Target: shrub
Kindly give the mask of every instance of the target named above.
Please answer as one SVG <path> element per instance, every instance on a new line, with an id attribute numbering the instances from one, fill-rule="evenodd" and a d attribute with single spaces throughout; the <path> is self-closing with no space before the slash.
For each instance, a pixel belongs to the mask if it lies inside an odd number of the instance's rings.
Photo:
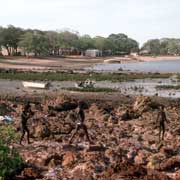
<path id="1" fill-rule="evenodd" d="M 0 179 L 2 179 L 5 177 L 7 177 L 21 167 L 22 163 L 22 160 L 18 153 L 12 148 L 10 148 L 11 143 L 15 140 L 16 137 L 14 129 L 10 126 L 6 126 L 8 127 L 0 127 Z"/>

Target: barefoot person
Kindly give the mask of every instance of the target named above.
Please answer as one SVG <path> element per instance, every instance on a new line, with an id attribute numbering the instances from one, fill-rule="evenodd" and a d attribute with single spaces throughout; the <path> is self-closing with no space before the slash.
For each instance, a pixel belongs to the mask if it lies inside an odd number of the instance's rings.
<path id="1" fill-rule="evenodd" d="M 159 128 L 159 142 L 162 140 L 164 140 L 165 128 L 165 122 L 169 123 L 167 122 L 169 122 L 167 119 L 166 114 L 164 110 L 164 106 L 162 104 L 160 107 L 160 110 L 157 117 L 157 121 L 156 121 Z"/>
<path id="2" fill-rule="evenodd" d="M 69 141 L 70 145 L 72 143 L 73 139 L 80 129 L 84 129 L 83 130 L 86 136 L 88 141 L 90 142 L 88 143 L 91 143 L 88 132 L 87 127 L 84 123 L 85 118 L 84 109 L 83 103 L 80 102 L 79 104 L 78 113 L 80 122 L 78 123 L 77 124 L 75 131 L 71 137 Z"/>
<path id="3" fill-rule="evenodd" d="M 28 145 L 30 143 L 29 136 L 29 130 L 27 126 L 27 122 L 30 117 L 33 116 L 34 113 L 31 111 L 31 107 L 29 102 L 27 102 L 24 107 L 23 111 L 21 115 L 21 121 L 22 131 L 22 135 L 20 140 L 20 144 L 21 144 L 25 134 L 26 132 L 27 134 Z"/>

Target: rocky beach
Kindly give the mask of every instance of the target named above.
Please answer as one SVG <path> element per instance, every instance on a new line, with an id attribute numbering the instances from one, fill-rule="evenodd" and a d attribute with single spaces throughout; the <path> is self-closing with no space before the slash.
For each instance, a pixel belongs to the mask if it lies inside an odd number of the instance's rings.
<path id="1" fill-rule="evenodd" d="M 131 180 L 141 179 L 144 180 L 178 180 L 180 177 L 180 138 L 179 99 L 173 100 L 165 98 L 137 96 L 119 96 L 108 94 L 105 97 L 102 93 L 85 94 L 58 94 L 51 98 L 43 97 L 39 98 L 30 96 L 29 99 L 32 103 L 32 110 L 36 113 L 28 122 L 28 126 L 30 130 L 31 144 L 28 144 L 24 139 L 22 147 L 18 142 L 18 137 L 11 145 L 22 157 L 24 164 L 18 172 L 14 172 L 10 179 L 24 180 L 28 179 L 49 180 L 70 179 L 81 180 L 79 179 L 91 180 L 95 179 L 104 180 L 108 179 Z M 77 111 L 75 110 L 60 112 L 48 112 L 48 105 L 55 106 L 68 102 L 78 103 L 79 100 L 87 103 L 87 108 L 85 111 L 86 118 L 85 123 L 88 128 L 89 135 L 93 143 L 89 144 L 84 136 L 83 131 L 79 133 L 72 144 L 67 143 L 70 137 L 74 131 L 77 123 Z M 13 124 L 1 124 L 1 126 L 13 126 L 19 138 L 20 133 L 20 118 L 22 110 L 22 99 L 9 100 L 1 98 L 1 107 L 6 107 L 5 109 L 12 109 L 8 112 L 15 120 Z M 158 110 L 160 104 L 165 104 L 166 113 L 170 123 L 166 124 L 165 140 L 159 143 L 158 136 L 159 130 L 156 121 Z M 123 118 L 128 108 L 129 112 L 129 118 Z"/>

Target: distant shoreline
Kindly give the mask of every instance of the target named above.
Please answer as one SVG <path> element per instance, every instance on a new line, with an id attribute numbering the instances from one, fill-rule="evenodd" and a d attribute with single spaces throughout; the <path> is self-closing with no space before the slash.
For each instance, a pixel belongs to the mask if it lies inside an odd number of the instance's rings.
<path id="1" fill-rule="evenodd" d="M 115 57 L 105 59 L 104 62 L 105 63 L 125 63 L 140 62 L 145 62 L 158 61 L 173 60 L 180 60 L 180 56 L 140 56 L 132 57 L 134 56 L 123 57 L 113 56 Z"/>
<path id="2" fill-rule="evenodd" d="M 38 57 L 34 58 L 18 57 L 0 57 L 0 69 L 16 69 L 28 71 L 28 70 L 39 71 L 43 72 L 43 71 L 74 70 L 82 70 L 87 67 L 91 67 L 97 65 L 97 64 L 110 63 L 130 63 L 158 61 L 171 60 L 179 60 L 180 62 L 180 56 L 159 56 L 155 57 L 149 56 L 135 56 L 137 57 L 129 56 L 124 57 L 120 56 L 99 57 L 97 58 L 90 58 L 79 56 L 67 56 L 66 58 L 58 57 L 43 57 L 45 58 Z"/>
<path id="3" fill-rule="evenodd" d="M 173 60 L 180 60 L 180 56 L 154 56 L 156 57 L 150 56 L 137 56 L 136 60 L 137 58 L 137 61 L 143 61 L 147 62 L 154 61 L 158 61 Z"/>

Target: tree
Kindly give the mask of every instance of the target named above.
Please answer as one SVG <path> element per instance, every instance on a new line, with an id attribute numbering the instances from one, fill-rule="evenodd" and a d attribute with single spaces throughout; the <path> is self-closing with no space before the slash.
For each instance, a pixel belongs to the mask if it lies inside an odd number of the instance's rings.
<path id="1" fill-rule="evenodd" d="M 63 47 L 68 48 L 74 47 L 75 46 L 78 39 L 78 35 L 75 33 L 67 31 L 63 31 L 65 32 L 61 32 L 60 35 L 60 39 L 59 40 L 63 43 Z"/>
<path id="2" fill-rule="evenodd" d="M 9 56 L 12 55 L 17 54 L 18 43 L 21 35 L 22 35 L 23 31 L 21 28 L 17 28 L 11 25 L 10 25 L 6 28 L 1 28 L 0 31 L 0 42 L 1 46 L 2 46 L 6 49 Z"/>
<path id="3" fill-rule="evenodd" d="M 84 51 L 88 50 L 86 49 L 94 48 L 94 42 L 92 38 L 88 35 L 86 35 L 79 37 L 79 38 L 76 42 L 76 48 L 79 49 L 83 54 L 84 52 Z"/>
<path id="4" fill-rule="evenodd" d="M 160 53 L 160 40 L 158 39 L 153 39 L 148 41 L 143 45 L 142 50 L 146 50 L 152 55 L 159 55 Z"/>
<path id="5" fill-rule="evenodd" d="M 61 39 L 58 33 L 53 31 L 48 31 L 44 33 L 46 34 L 45 35 L 47 38 L 48 43 L 48 47 L 49 55 L 59 55 L 59 51 L 61 42 Z"/>
<path id="6" fill-rule="evenodd" d="M 149 51 L 149 54 L 154 55 L 169 55 L 167 54 L 175 55 L 179 55 L 180 53 L 180 39 L 175 39 L 165 38 L 161 38 L 163 39 L 158 40 L 160 39 L 155 39 L 149 40 L 143 45 L 142 50 L 146 50 Z"/>
<path id="7" fill-rule="evenodd" d="M 99 50 L 103 51 L 108 49 L 107 44 L 106 38 L 100 36 L 96 36 L 94 39 L 94 44 L 95 48 L 99 49 Z"/>
<path id="8" fill-rule="evenodd" d="M 47 55 L 49 51 L 48 41 L 47 37 L 43 34 L 43 32 L 35 30 L 32 32 L 27 32 L 23 35 L 22 35 L 20 43 L 19 41 L 19 45 L 22 49 L 23 48 L 26 53 L 34 53 L 35 56 L 40 55 Z"/>
<path id="9" fill-rule="evenodd" d="M 179 55 L 180 53 L 180 39 L 173 39 L 169 41 L 168 44 L 167 49 L 168 47 L 168 54 L 175 55 Z"/>
<path id="10" fill-rule="evenodd" d="M 132 51 L 138 50 L 139 49 L 139 45 L 135 40 L 128 38 L 128 36 L 124 34 L 120 33 L 118 34 L 111 34 L 108 38 L 110 41 L 112 45 L 113 45 L 111 50 L 115 53 L 125 53 L 129 54 Z"/>
<path id="11" fill-rule="evenodd" d="M 162 38 L 161 40 L 160 38 L 160 54 L 163 55 L 167 55 L 168 53 L 168 44 L 170 40 L 171 39 L 166 38 Z"/>
<path id="12" fill-rule="evenodd" d="M 25 53 L 34 53 L 35 56 L 40 55 L 59 55 L 61 49 L 64 48 L 79 50 L 79 51 L 84 52 L 85 50 L 95 48 L 100 50 L 103 52 L 109 52 L 106 54 L 112 54 L 110 53 L 119 54 L 124 53 L 128 54 L 132 51 L 137 51 L 140 45 L 134 40 L 130 38 L 126 35 L 121 33 L 117 34 L 112 34 L 107 38 L 99 36 L 92 38 L 88 35 L 80 36 L 78 32 L 69 31 L 69 30 L 61 32 L 51 31 L 44 31 L 28 29 L 29 30 L 24 30 L 11 25 L 6 28 L 0 27 L 0 50 L 3 46 L 7 51 L 9 55 L 16 55 L 19 47 L 23 49 Z"/>

